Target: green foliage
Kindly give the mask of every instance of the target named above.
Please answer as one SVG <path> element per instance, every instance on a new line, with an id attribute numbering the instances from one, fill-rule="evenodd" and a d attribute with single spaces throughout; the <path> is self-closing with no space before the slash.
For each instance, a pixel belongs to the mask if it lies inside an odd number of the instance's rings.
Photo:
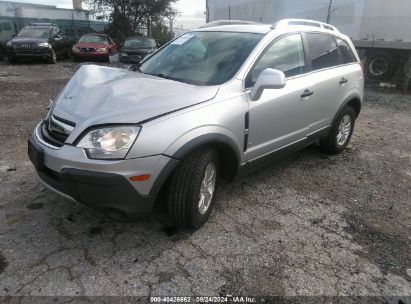
<path id="1" fill-rule="evenodd" d="M 147 28 L 150 36 L 150 34 L 157 36 L 162 40 L 166 40 L 169 33 L 165 29 L 165 25 L 168 20 L 174 19 L 177 13 L 171 6 L 172 3 L 178 0 L 86 0 L 93 14 L 98 15 L 103 15 L 110 21 L 111 25 L 109 29 L 110 35 L 121 42 L 125 37 L 137 34 L 140 28 Z M 149 32 L 153 29 L 152 33 Z"/>

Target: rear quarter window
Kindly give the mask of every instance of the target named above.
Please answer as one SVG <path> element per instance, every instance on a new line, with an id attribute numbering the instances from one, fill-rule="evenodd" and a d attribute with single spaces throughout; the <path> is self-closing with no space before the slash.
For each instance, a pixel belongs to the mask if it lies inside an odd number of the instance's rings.
<path id="1" fill-rule="evenodd" d="M 324 34 L 314 33 L 307 33 L 306 35 L 308 43 L 309 51 L 312 64 L 312 68 L 314 71 L 326 68 L 328 68 L 340 65 L 340 61 L 338 48 L 333 36 Z"/>
<path id="2" fill-rule="evenodd" d="M 336 40 L 338 48 L 340 54 L 340 58 L 341 64 L 347 64 L 357 62 L 357 60 L 352 50 L 347 43 L 339 38 L 336 38 Z"/>

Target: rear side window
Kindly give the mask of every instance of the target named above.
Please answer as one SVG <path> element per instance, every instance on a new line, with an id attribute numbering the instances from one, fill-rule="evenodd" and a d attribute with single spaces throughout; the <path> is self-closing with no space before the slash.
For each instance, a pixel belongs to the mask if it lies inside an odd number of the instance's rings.
<path id="1" fill-rule="evenodd" d="M 352 50 L 346 42 L 338 38 L 336 38 L 336 40 L 338 48 L 340 55 L 341 64 L 347 64 L 357 62 L 357 60 L 352 51 Z"/>
<path id="2" fill-rule="evenodd" d="M 3 22 L 2 24 L 1 22 L 1 26 L 2 30 L 7 31 L 11 31 L 11 25 L 9 23 L 5 22 Z"/>
<path id="3" fill-rule="evenodd" d="M 333 37 L 329 35 L 313 33 L 307 33 L 306 35 L 307 37 L 310 55 L 312 63 L 312 67 L 313 71 L 321 69 L 328 68 L 340 65 L 339 55 L 336 43 Z"/>
<path id="4" fill-rule="evenodd" d="M 270 68 L 282 71 L 286 77 L 290 77 L 305 73 L 305 61 L 303 44 L 302 39 L 300 34 L 293 34 L 280 39 L 270 46 L 259 60 L 247 78 L 247 87 L 252 86 L 256 81 L 258 77 L 264 69 Z"/>

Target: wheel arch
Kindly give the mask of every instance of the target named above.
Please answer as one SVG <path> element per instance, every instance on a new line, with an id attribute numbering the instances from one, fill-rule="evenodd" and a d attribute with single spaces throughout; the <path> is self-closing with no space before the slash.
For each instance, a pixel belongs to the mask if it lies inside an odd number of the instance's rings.
<path id="1" fill-rule="evenodd" d="M 333 119 L 332 124 L 333 126 L 339 114 L 344 107 L 348 105 L 352 107 L 354 110 L 357 118 L 361 112 L 362 108 L 362 99 L 359 93 L 353 93 L 346 97 L 340 106 Z"/>
<path id="2" fill-rule="evenodd" d="M 187 142 L 183 145 L 172 155 L 169 156 L 179 160 L 183 159 L 187 154 L 203 146 L 211 146 L 216 149 L 220 162 L 220 172 L 222 176 L 230 180 L 234 180 L 237 176 L 240 165 L 241 159 L 240 152 L 236 143 L 228 136 L 223 134 L 217 133 L 207 133 L 194 138 Z"/>

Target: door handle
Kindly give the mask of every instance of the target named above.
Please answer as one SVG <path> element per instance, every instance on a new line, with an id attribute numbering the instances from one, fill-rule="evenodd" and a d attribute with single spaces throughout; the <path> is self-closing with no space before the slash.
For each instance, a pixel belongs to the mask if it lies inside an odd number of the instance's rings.
<path id="1" fill-rule="evenodd" d="M 339 83 L 340 85 L 344 84 L 348 82 L 348 79 L 347 79 L 343 77 L 343 79 L 342 77 Z"/>
<path id="2" fill-rule="evenodd" d="M 304 98 L 311 96 L 315 93 L 314 92 L 308 89 L 307 89 L 302 93 L 301 97 Z"/>

